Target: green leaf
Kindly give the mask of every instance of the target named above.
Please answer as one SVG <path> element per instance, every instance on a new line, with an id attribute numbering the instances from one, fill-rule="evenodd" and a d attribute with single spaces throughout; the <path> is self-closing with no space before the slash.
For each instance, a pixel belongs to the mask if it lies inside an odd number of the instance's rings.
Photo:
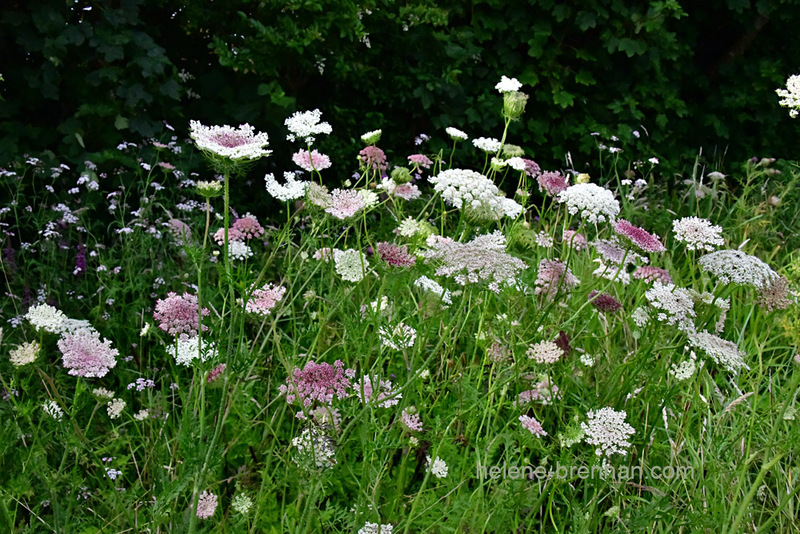
<path id="1" fill-rule="evenodd" d="M 587 11 L 580 11 L 577 15 L 575 21 L 578 26 L 582 31 L 586 31 L 587 29 L 596 27 L 596 17 L 595 13 Z"/>
<path id="2" fill-rule="evenodd" d="M 83 139 L 81 135 L 77 132 L 75 132 L 74 135 L 78 143 L 81 147 L 85 149 L 85 147 Z"/>
<path id="3" fill-rule="evenodd" d="M 553 102 L 563 108 L 566 108 L 572 106 L 574 102 L 574 96 L 567 92 L 562 90 L 553 93 Z"/>
<path id="4" fill-rule="evenodd" d="M 116 129 L 121 130 L 127 129 L 129 127 L 129 123 L 128 119 L 123 117 L 119 115 L 117 115 L 114 122 L 114 125 Z"/>

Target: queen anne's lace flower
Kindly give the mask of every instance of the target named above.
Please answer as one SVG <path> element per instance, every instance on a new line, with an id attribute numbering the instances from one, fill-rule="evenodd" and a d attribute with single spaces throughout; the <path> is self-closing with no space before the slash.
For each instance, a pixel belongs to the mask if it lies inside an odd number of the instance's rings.
<path id="1" fill-rule="evenodd" d="M 490 153 L 495 153 L 500 150 L 502 145 L 500 141 L 494 138 L 487 138 L 481 137 L 473 140 L 473 145 L 477 148 L 485 152 Z"/>
<path id="2" fill-rule="evenodd" d="M 671 284 L 673 281 L 671 276 L 667 270 L 660 268 L 649 266 L 638 267 L 632 274 L 633 278 L 643 280 L 648 283 L 652 283 L 658 281 L 664 284 Z"/>
<path id="3" fill-rule="evenodd" d="M 387 242 L 381 242 L 377 244 L 377 251 L 381 259 L 391 266 L 396 267 L 410 267 L 414 265 L 416 261 L 416 257 L 408 253 L 407 245 L 401 246 Z"/>
<path id="4" fill-rule="evenodd" d="M 429 468 L 430 473 L 437 478 L 446 478 L 448 473 L 448 467 L 444 461 L 440 458 L 438 456 L 432 461 L 430 456 L 427 456 L 427 461 Z"/>
<path id="5" fill-rule="evenodd" d="M 301 149 L 292 156 L 292 161 L 307 172 L 320 171 L 331 167 L 331 161 L 328 156 L 320 153 L 316 149 L 310 152 L 306 149 Z"/>
<path id="6" fill-rule="evenodd" d="M 413 413 L 412 409 L 407 409 L 403 410 L 401 414 L 400 423 L 409 431 L 420 432 L 423 430 L 423 426 L 419 416 L 417 413 Z"/>
<path id="7" fill-rule="evenodd" d="M 110 369 L 116 366 L 116 358 L 119 354 L 117 350 L 112 348 L 109 340 L 101 340 L 98 333 L 92 330 L 79 330 L 73 333 L 64 333 L 57 344 L 63 355 L 63 366 L 69 370 L 68 374 L 76 376 L 89 377 L 104 377 Z"/>
<path id="8" fill-rule="evenodd" d="M 519 420 L 523 428 L 528 431 L 533 435 L 537 437 L 543 437 L 547 436 L 547 432 L 543 428 L 540 422 L 533 417 L 525 415 L 519 416 Z"/>
<path id="9" fill-rule="evenodd" d="M 565 264 L 558 260 L 542 259 L 539 264 L 534 293 L 543 295 L 546 299 L 551 301 L 555 299 L 559 292 L 565 293 L 569 293 L 571 289 L 577 285 L 579 281 Z"/>
<path id="10" fill-rule="evenodd" d="M 536 344 L 530 345 L 526 353 L 529 358 L 534 360 L 539 363 L 548 364 L 556 363 L 564 356 L 564 352 L 556 343 L 548 341 L 543 341 Z"/>
<path id="11" fill-rule="evenodd" d="M 268 143 L 268 137 L 266 133 L 255 133 L 254 128 L 248 124 L 242 125 L 235 129 L 228 125 L 207 127 L 196 121 L 190 121 L 190 136 L 200 149 L 221 157 L 236 161 L 252 161 L 268 155 L 272 152 L 264 148 Z"/>
<path id="12" fill-rule="evenodd" d="M 785 89 L 780 88 L 775 91 L 780 98 L 779 105 L 789 108 L 789 113 L 791 118 L 796 118 L 798 115 L 800 107 L 800 75 L 792 75 L 787 80 Z"/>
<path id="13" fill-rule="evenodd" d="M 267 284 L 260 288 L 253 291 L 245 307 L 245 312 L 255 314 L 264 317 L 270 314 L 277 302 L 281 301 L 286 292 L 286 288 L 282 286 L 273 286 L 273 284 Z"/>
<path id="14" fill-rule="evenodd" d="M 25 317 L 37 330 L 44 330 L 51 333 L 59 334 L 63 332 L 64 324 L 67 319 L 64 313 L 54 307 L 47 304 L 39 304 L 34 306 L 30 307 Z"/>
<path id="15" fill-rule="evenodd" d="M 197 335 L 199 328 L 199 319 L 198 300 L 196 296 L 185 292 L 182 296 L 170 291 L 165 299 L 159 299 L 156 304 L 154 313 L 154 317 L 158 323 L 159 328 L 168 333 L 174 335 L 186 334 L 193 335 Z M 202 314 L 205 316 L 209 315 L 209 310 L 204 307 Z M 206 326 L 203 330 L 207 330 Z"/>
<path id="16" fill-rule="evenodd" d="M 286 400 L 288 404 L 298 403 L 306 410 L 312 407 L 315 401 L 325 405 L 331 405 L 334 398 L 343 399 L 349 395 L 348 390 L 352 387 L 351 380 L 356 374 L 352 369 L 346 369 L 342 361 L 336 360 L 333 365 L 324 362 L 318 363 L 309 361 L 303 369 L 295 368 L 290 376 L 286 380 L 286 384 L 279 387 L 280 394 L 286 394 Z M 305 418 L 301 412 L 298 417 Z"/>
<path id="17" fill-rule="evenodd" d="M 343 220 L 354 216 L 366 207 L 364 199 L 357 190 L 345 189 L 335 189 L 330 196 L 330 205 L 324 210 L 339 220 Z"/>
<path id="18" fill-rule="evenodd" d="M 313 144 L 315 140 L 315 136 L 321 134 L 330 134 L 332 131 L 331 125 L 326 122 L 320 122 L 321 116 L 321 112 L 318 108 L 312 111 L 300 112 L 296 112 L 284 121 L 290 133 L 286 136 L 288 141 L 293 142 L 298 139 L 309 145 Z"/>
<path id="19" fill-rule="evenodd" d="M 389 524 L 379 524 L 368 522 L 366 522 L 364 526 L 356 534 L 393 534 L 393 525 Z"/>
<path id="20" fill-rule="evenodd" d="M 515 78 L 509 78 L 503 75 L 500 82 L 494 88 L 501 93 L 512 92 L 518 91 L 523 85 Z"/>
<path id="21" fill-rule="evenodd" d="M 277 182 L 273 174 L 269 174 L 265 175 L 266 188 L 269 194 L 281 201 L 286 202 L 298 199 L 304 197 L 308 188 L 308 182 L 296 181 L 296 174 L 292 172 L 285 172 L 284 177 L 286 184 L 282 185 Z"/>
<path id="22" fill-rule="evenodd" d="M 107 407 L 107 413 L 110 419 L 115 419 L 119 418 L 122 412 L 126 405 L 125 401 L 119 398 L 114 398 L 108 402 Z"/>
<path id="23" fill-rule="evenodd" d="M 737 250 L 721 250 L 707 254 L 700 258 L 698 262 L 703 270 L 717 276 L 723 284 L 733 283 L 753 286 L 758 289 L 762 289 L 770 285 L 778 275 L 764 262 L 758 258 Z"/>
<path id="24" fill-rule="evenodd" d="M 395 392 L 392 388 L 392 383 L 388 380 L 377 380 L 373 382 L 369 375 L 364 375 L 362 381 L 353 385 L 353 390 L 362 403 L 375 402 L 379 407 L 388 408 L 397 405 L 402 397 L 402 394 Z"/>
<path id="25" fill-rule="evenodd" d="M 368 261 L 365 255 L 359 251 L 352 249 L 333 253 L 336 272 L 341 276 L 343 280 L 354 282 L 358 282 L 362 280 L 369 267 Z"/>
<path id="26" fill-rule="evenodd" d="M 25 365 L 34 361 L 40 350 L 40 346 L 38 342 L 33 341 L 31 342 L 26 342 L 9 352 L 9 358 L 12 364 L 16 366 L 20 366 Z"/>
<path id="27" fill-rule="evenodd" d="M 452 304 L 452 299 L 450 291 L 444 288 L 439 284 L 433 280 L 423 275 L 418 278 L 414 283 L 414 285 L 437 295 L 441 298 L 443 303 L 448 305 Z"/>
<path id="28" fill-rule="evenodd" d="M 453 127 L 447 127 L 445 130 L 448 135 L 454 140 L 457 141 L 461 140 L 462 141 L 468 139 L 468 135 L 464 132 L 460 130 Z"/>
<path id="29" fill-rule="evenodd" d="M 335 453 L 334 443 L 332 439 L 316 429 L 311 427 L 305 427 L 298 437 L 292 439 L 291 445 L 297 449 L 292 459 L 299 465 L 305 467 L 315 466 L 318 469 L 322 469 L 329 468 L 337 464 Z"/>
<path id="30" fill-rule="evenodd" d="M 574 215 L 578 214 L 590 224 L 612 220 L 616 218 L 620 211 L 619 203 L 614 198 L 614 193 L 593 183 L 581 183 L 570 186 L 558 194 L 559 202 L 567 204 L 567 208 L 570 214 Z"/>
<path id="31" fill-rule="evenodd" d="M 198 358 L 202 361 L 216 358 L 218 354 L 215 344 L 204 340 L 201 348 L 200 343 L 200 338 L 197 336 L 190 336 L 183 334 L 177 338 L 176 353 L 176 363 L 180 365 L 189 366 Z"/>
<path id="32" fill-rule="evenodd" d="M 589 411 L 587 415 L 588 421 L 580 425 L 585 435 L 586 443 L 597 446 L 595 453 L 598 457 L 603 455 L 609 457 L 614 454 L 626 455 L 631 444 L 628 440 L 635 432 L 634 428 L 624 421 L 627 415 L 625 411 L 616 411 L 608 406 L 596 411 Z"/>
<path id="33" fill-rule="evenodd" d="M 501 283 L 514 283 L 518 272 L 528 267 L 523 261 L 505 252 L 506 237 L 498 230 L 493 233 L 479 236 L 467 243 L 459 243 L 447 238 L 432 235 L 428 240 L 429 250 L 422 253 L 427 262 L 435 262 L 439 264 L 435 272 L 437 276 L 451 277 L 462 286 L 471 283 L 488 282 L 490 290 L 499 293 Z"/>
<path id="34" fill-rule="evenodd" d="M 240 218 L 235 221 L 232 228 L 239 233 L 243 238 L 248 239 L 256 238 L 262 236 L 264 233 L 264 228 L 259 223 L 255 216 L 249 213 L 248 212 L 245 216 Z M 229 243 L 231 240 L 229 232 Z"/>
<path id="35" fill-rule="evenodd" d="M 544 172 L 537 176 L 538 187 L 540 192 L 544 190 L 549 196 L 557 197 L 562 192 L 566 190 L 569 185 L 569 181 L 567 177 L 558 172 Z"/>
<path id="36" fill-rule="evenodd" d="M 447 203 L 461 209 L 470 217 L 477 220 L 499 220 L 503 215 L 513 218 L 519 216 L 523 207 L 511 199 L 501 196 L 499 190 L 492 181 L 481 174 L 474 171 L 462 169 L 448 169 L 429 179 L 434 186 L 434 190 L 442 195 Z"/>
<path id="37" fill-rule="evenodd" d="M 218 499 L 217 495 L 209 493 L 208 491 L 205 491 L 199 496 L 197 505 L 196 516 L 201 519 L 207 519 L 213 516 L 218 504 Z"/>
<path id="38" fill-rule="evenodd" d="M 688 335 L 689 339 L 692 346 L 702 350 L 718 364 L 722 366 L 730 372 L 737 373 L 742 369 L 749 369 L 744 360 L 745 353 L 738 348 L 735 343 L 726 340 L 706 331 L 702 331 L 694 333 Z"/>
<path id="39" fill-rule="evenodd" d="M 657 237 L 651 234 L 642 228 L 635 226 L 623 218 L 613 222 L 613 228 L 615 232 L 631 240 L 637 247 L 646 252 L 654 253 L 666 251 L 666 247 L 661 243 Z"/>
<path id="40" fill-rule="evenodd" d="M 685 244 L 687 250 L 697 250 L 714 251 L 716 247 L 725 245 L 722 236 L 722 227 L 714 225 L 706 219 L 695 217 L 686 217 L 681 219 L 673 221 L 673 230 L 676 240 Z"/>
<path id="41" fill-rule="evenodd" d="M 230 241 L 229 244 L 228 254 L 229 258 L 233 260 L 242 261 L 253 256 L 253 252 L 250 246 L 240 241 Z"/>
<path id="42" fill-rule="evenodd" d="M 43 410 L 52 418 L 60 422 L 63 419 L 64 413 L 60 406 L 56 402 L 52 400 L 47 400 L 42 406 Z"/>
<path id="43" fill-rule="evenodd" d="M 672 284 L 666 284 L 656 281 L 652 287 L 644 293 L 651 307 L 656 310 L 656 319 L 670 325 L 675 325 L 682 330 L 688 332 L 694 331 L 693 319 L 696 315 L 692 293 L 686 289 L 677 287 Z"/>
<path id="44" fill-rule="evenodd" d="M 379 335 L 381 344 L 395 350 L 401 350 L 413 347 L 416 339 L 417 333 L 415 329 L 401 322 L 391 328 L 383 326 L 379 328 Z"/>

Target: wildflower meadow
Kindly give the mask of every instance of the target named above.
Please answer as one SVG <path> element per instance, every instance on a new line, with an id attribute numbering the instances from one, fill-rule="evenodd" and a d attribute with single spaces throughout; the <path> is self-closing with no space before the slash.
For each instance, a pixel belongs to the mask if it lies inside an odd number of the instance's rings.
<path id="1" fill-rule="evenodd" d="M 531 89 L 510 76 L 473 97 L 493 101 L 501 118 L 499 131 L 475 131 L 459 123 L 409 139 L 408 148 L 384 146 L 381 128 L 343 131 L 326 120 L 326 109 L 299 110 L 280 123 L 264 125 L 171 124 L 165 138 L 132 139 L 108 150 L 104 159 L 68 165 L 52 152 L 21 155 L 1 168 L 4 291 L 0 337 L 0 531 L 17 533 L 403 533 L 800 532 L 800 513 L 800 354 L 799 167 L 764 155 L 719 166 L 702 155 L 680 176 L 667 174 L 638 131 L 628 141 L 585 132 L 597 144 L 594 160 L 546 168 L 527 156 L 529 147 L 515 145 Z M 800 105 L 800 78 L 793 76 L 773 101 L 796 115 Z M 326 141 L 352 139 L 350 160 L 339 161 L 325 154 Z M 271 144 L 276 138 L 292 147 L 291 154 L 277 154 Z M 280 156 L 293 166 L 269 165 Z"/>

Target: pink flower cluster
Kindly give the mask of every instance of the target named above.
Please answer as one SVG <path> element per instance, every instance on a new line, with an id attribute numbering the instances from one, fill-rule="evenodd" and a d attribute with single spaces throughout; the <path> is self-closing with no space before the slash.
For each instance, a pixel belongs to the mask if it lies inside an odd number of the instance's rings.
<path id="1" fill-rule="evenodd" d="M 374 402 L 380 407 L 387 408 L 398 404 L 403 395 L 393 391 L 391 382 L 388 380 L 377 380 L 373 383 L 372 379 L 366 374 L 360 383 L 355 384 L 353 388 L 356 394 L 363 403 Z"/>
<path id="2" fill-rule="evenodd" d="M 560 193 L 566 190 L 568 186 L 568 178 L 556 171 L 557 172 L 544 172 L 537 177 L 540 191 L 544 190 L 548 195 L 555 197 Z"/>
<path id="3" fill-rule="evenodd" d="M 273 286 L 273 284 L 267 284 L 261 288 L 254 290 L 245 307 L 246 312 L 256 314 L 264 317 L 268 315 L 278 302 L 282 299 L 286 292 L 286 288 L 282 286 Z"/>
<path id="4" fill-rule="evenodd" d="M 339 220 L 343 220 L 353 216 L 365 207 L 365 203 L 363 198 L 357 191 L 348 189 L 335 189 L 330 196 L 330 206 L 324 210 Z"/>
<path id="5" fill-rule="evenodd" d="M 554 260 L 544 259 L 540 261 L 535 286 L 534 294 L 543 294 L 546 299 L 551 301 L 555 299 L 559 292 L 567 293 L 578 284 L 578 280 L 567 266 L 558 259 Z"/>
<path id="6" fill-rule="evenodd" d="M 667 270 L 661 268 L 649 266 L 643 266 L 637 268 L 632 274 L 633 278 L 643 280 L 648 283 L 652 283 L 658 281 L 665 285 L 673 283 L 672 277 Z"/>
<path id="7" fill-rule="evenodd" d="M 666 251 L 666 247 L 661 243 L 659 239 L 642 228 L 635 226 L 627 220 L 619 219 L 613 223 L 613 227 L 616 233 L 630 239 L 637 247 L 646 252 L 656 253 Z"/>
<path id="8" fill-rule="evenodd" d="M 367 169 L 374 169 L 382 172 L 388 168 L 388 163 L 384 151 L 376 146 L 372 145 L 362 149 L 359 153 L 359 158 Z"/>
<path id="9" fill-rule="evenodd" d="M 541 425 L 535 418 L 525 415 L 521 415 L 519 418 L 522 427 L 527 430 L 533 435 L 537 437 L 542 437 L 547 436 L 547 432 L 543 429 Z"/>
<path id="10" fill-rule="evenodd" d="M 351 387 L 351 380 L 355 375 L 355 371 L 351 369 L 345 369 L 343 361 L 337 360 L 332 365 L 325 362 L 321 363 L 308 362 L 303 369 L 297 368 L 293 371 L 291 376 L 287 378 L 287 383 L 279 388 L 280 393 L 286 395 L 287 403 L 292 404 L 297 402 L 305 408 L 310 408 L 315 401 L 330 405 L 336 397 L 341 400 L 349 395 L 348 391 Z M 296 415 L 303 420 L 306 416 L 301 412 Z"/>
<path id="11" fill-rule="evenodd" d="M 387 242 L 381 242 L 377 244 L 377 250 L 380 257 L 389 265 L 395 267 L 410 267 L 414 265 L 416 261 L 415 257 L 408 253 L 407 246 L 399 246 L 395 244 Z"/>
<path id="12" fill-rule="evenodd" d="M 232 230 L 240 235 L 245 239 L 257 238 L 264 234 L 264 229 L 257 220 L 256 217 L 248 213 L 247 215 L 236 220 L 233 225 Z M 233 241 L 230 237 L 231 232 L 229 229 L 229 241 Z"/>
<path id="13" fill-rule="evenodd" d="M 156 304 L 154 315 L 159 327 L 164 331 L 173 335 L 187 334 L 191 336 L 197 335 L 200 327 L 199 320 L 198 300 L 196 295 L 186 293 L 179 295 L 174 292 L 169 292 L 166 299 L 159 299 Z M 203 316 L 209 315 L 209 310 L 205 307 L 202 311 Z M 208 330 L 205 325 L 202 330 Z"/>
<path id="14" fill-rule="evenodd" d="M 331 167 L 331 161 L 328 156 L 320 153 L 316 150 L 310 152 L 304 148 L 295 153 L 292 157 L 293 162 L 308 172 L 320 171 Z"/>
<path id="15" fill-rule="evenodd" d="M 116 366 L 117 349 L 112 348 L 109 340 L 100 340 L 98 332 L 88 329 L 80 329 L 76 331 L 64 333 L 57 344 L 63 355 L 63 366 L 69 370 L 68 374 L 76 376 L 89 377 L 104 377 L 110 369 Z"/>
<path id="16" fill-rule="evenodd" d="M 198 500 L 196 512 L 197 517 L 204 520 L 212 517 L 216 509 L 218 503 L 218 499 L 217 495 L 209 493 L 208 491 L 204 491 L 200 496 Z"/>
<path id="17" fill-rule="evenodd" d="M 418 168 L 422 168 L 429 169 L 433 163 L 431 159 L 426 156 L 422 154 L 416 154 L 408 156 L 408 162 Z"/>

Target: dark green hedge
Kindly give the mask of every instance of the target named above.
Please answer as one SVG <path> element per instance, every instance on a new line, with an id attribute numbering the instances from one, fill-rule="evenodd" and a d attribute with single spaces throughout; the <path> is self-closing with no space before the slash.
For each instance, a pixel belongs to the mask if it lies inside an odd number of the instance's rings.
<path id="1" fill-rule="evenodd" d="M 779 106 L 774 91 L 791 74 L 800 72 L 800 45 L 793 37 L 800 22 L 800 10 L 793 0 L 729 0 L 722 2 L 595 0 L 390 1 L 238 0 L 217 1 L 129 0 L 90 2 L 83 0 L 6 0 L 0 16 L 0 48 L 3 53 L 0 88 L 0 161 L 45 148 L 73 161 L 105 154 L 120 141 L 168 134 L 165 121 L 184 137 L 191 118 L 214 124 L 249 122 L 270 133 L 276 149 L 275 166 L 286 165 L 283 119 L 296 110 L 320 108 L 336 134 L 322 146 L 339 163 L 343 179 L 358 148 L 352 145 L 365 130 L 384 129 L 383 145 L 405 155 L 417 133 L 440 134 L 451 124 L 476 136 L 500 136 L 499 98 L 493 88 L 502 74 L 520 79 L 531 96 L 524 120 L 513 126 L 510 139 L 547 167 L 559 167 L 567 150 L 578 163 L 597 156 L 595 130 L 633 154 L 677 163 L 701 149 L 738 161 L 753 155 L 796 159 L 797 126 Z"/>

